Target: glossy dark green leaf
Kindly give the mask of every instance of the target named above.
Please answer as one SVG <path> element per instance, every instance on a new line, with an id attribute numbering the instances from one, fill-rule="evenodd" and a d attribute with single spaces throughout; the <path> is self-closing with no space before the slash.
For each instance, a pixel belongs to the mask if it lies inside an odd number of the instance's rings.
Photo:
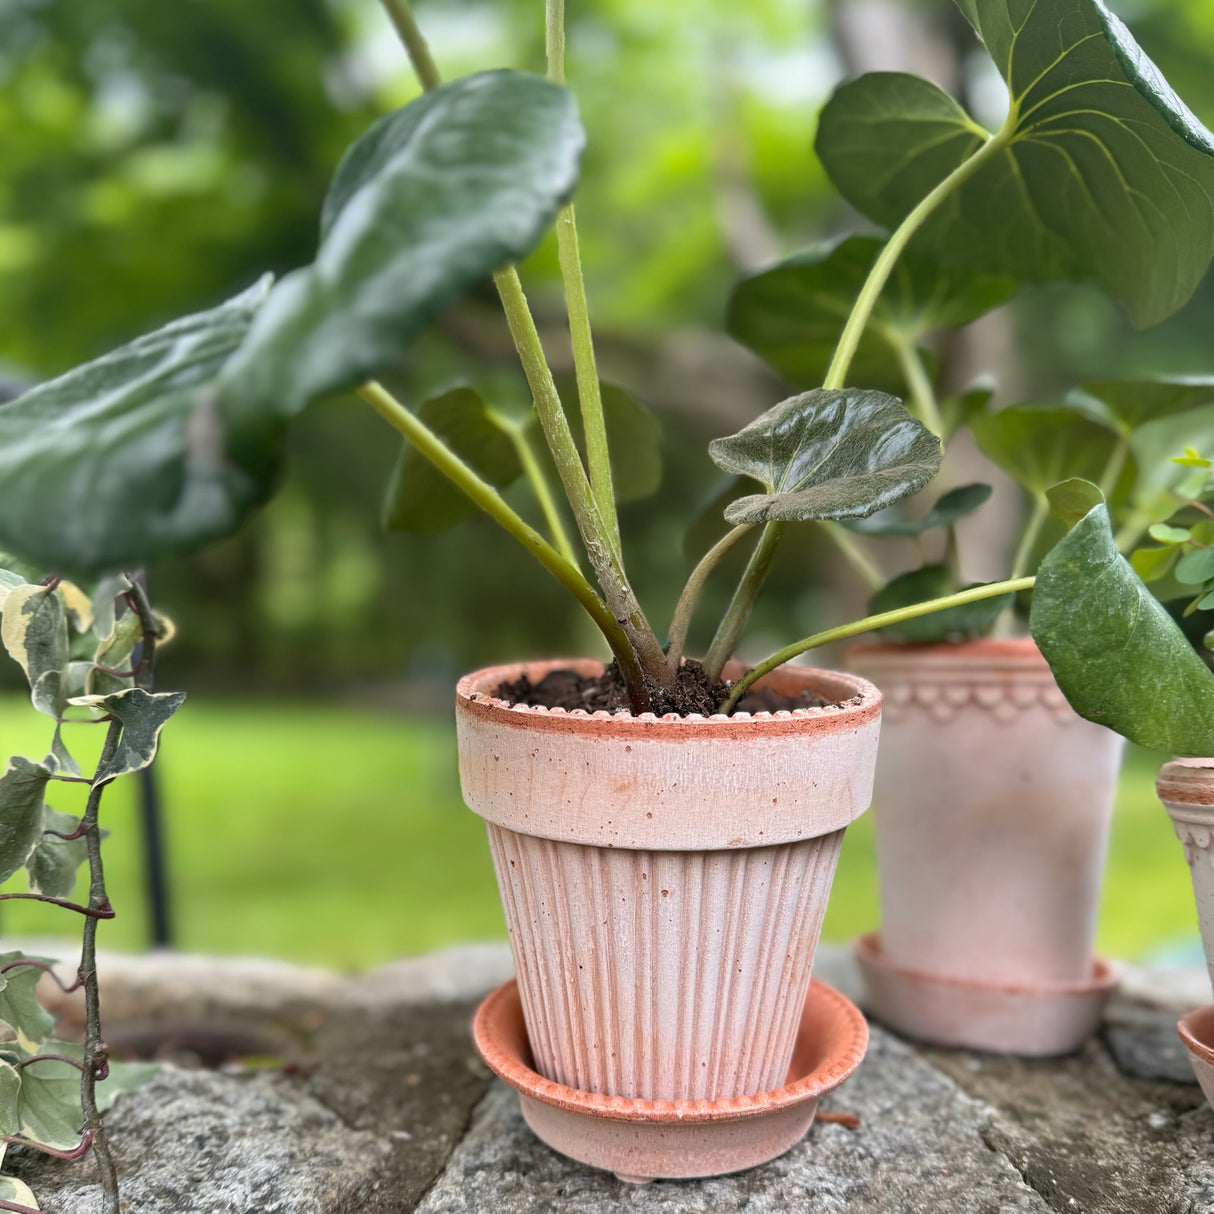
<path id="1" fill-rule="evenodd" d="M 1177 754 L 1203 756 L 1214 754 L 1214 677 L 1170 616 L 1116 549 L 1106 505 L 1097 505 L 1069 531 L 1041 563 L 1037 573 L 1030 618 L 1030 631 L 1050 665 L 1060 688 L 1080 715 L 1109 727 L 1138 744 Z"/>
<path id="2" fill-rule="evenodd" d="M 54 1018 L 41 1004 L 35 992 L 43 971 L 33 966 L 21 965 L 7 970 L 0 978 L 0 1021 L 12 1028 L 16 1036 L 18 1047 L 27 1054 L 36 1053 L 51 1035 L 54 1025 Z M 28 955 L 19 950 L 0 954 L 0 968 L 22 959 L 50 963 L 48 958 Z"/>
<path id="3" fill-rule="evenodd" d="M 459 387 L 424 402 L 417 410 L 418 417 L 487 482 L 498 488 L 505 488 L 523 472 L 513 441 L 494 420 L 487 402 L 471 387 Z M 480 513 L 478 508 L 410 444 L 405 441 L 385 497 L 383 520 L 385 528 L 427 534 L 439 533 Z"/>
<path id="4" fill-rule="evenodd" d="M 1032 493 L 1042 495 L 1054 484 L 1074 477 L 1100 483 L 1118 442 L 1117 432 L 1094 421 L 1082 410 L 1065 406 L 1024 404 L 1011 406 L 990 414 L 975 416 L 970 424 L 979 447 L 994 462 Z"/>
<path id="5" fill-rule="evenodd" d="M 151 765 L 157 750 L 160 731 L 185 700 L 185 693 L 149 693 L 137 687 L 99 699 L 98 706 L 123 723 L 123 727 L 117 751 L 96 777 L 96 783 L 104 783 Z"/>
<path id="6" fill-rule="evenodd" d="M 38 840 L 26 864 L 28 870 L 31 890 L 52 897 L 67 898 L 73 893 L 78 869 L 87 859 L 87 840 L 83 837 L 69 840 L 44 832 Z M 43 831 L 53 830 L 65 835 L 74 833 L 79 826 L 79 818 L 48 808 L 44 810 Z"/>
<path id="7" fill-rule="evenodd" d="M 46 785 L 55 771 L 52 759 L 40 763 L 22 756 L 11 756 L 0 779 L 0 883 L 7 880 L 25 864 L 42 834 Z"/>
<path id="8" fill-rule="evenodd" d="M 572 93 L 541 78 L 511 71 L 493 71 L 465 77 L 433 90 L 374 124 L 349 150 L 337 170 L 325 205 L 321 244 L 314 263 L 287 276 L 276 287 L 224 380 L 229 398 L 288 415 L 299 412 L 314 398 L 354 386 L 394 365 L 411 339 L 485 275 L 530 253 L 574 189 L 584 137 Z"/>
<path id="9" fill-rule="evenodd" d="M 217 308 L 185 318 L 40 386 L 0 410 L 0 542 L 39 564 L 54 569 L 103 571 L 193 549 L 230 531 L 269 493 L 277 464 L 278 430 L 260 417 L 231 415 L 218 406 L 213 388 L 217 374 L 242 339 L 268 288 L 265 282 Z"/>
<path id="10" fill-rule="evenodd" d="M 941 458 L 940 440 L 913 418 L 897 399 L 876 391 L 815 389 L 780 403 L 731 437 L 712 440 L 709 454 L 721 469 L 759 481 L 767 492 L 738 499 L 726 507 L 726 519 L 733 524 L 853 517 L 871 514 L 922 489 L 937 472 Z"/>
<path id="11" fill-rule="evenodd" d="M 730 298 L 726 328 L 795 385 L 809 387 L 821 383 L 850 312 L 884 241 L 873 236 L 853 236 L 803 251 L 739 283 Z M 909 252 L 900 258 L 877 303 L 850 368 L 852 382 L 901 391 L 906 385 L 896 352 L 897 344 L 915 344 L 934 328 L 966 324 L 1007 299 L 1015 287 L 1010 279 L 970 273 Z"/>
<path id="12" fill-rule="evenodd" d="M 1015 596 L 1009 594 L 953 607 L 888 626 L 877 631 L 911 643 L 940 643 L 985 635 L 1005 608 L 1011 605 Z M 873 595 L 868 604 L 869 615 L 891 611 L 947 596 L 960 590 L 974 587 L 955 587 L 949 569 L 942 564 L 922 567 L 899 576 Z"/>
<path id="13" fill-rule="evenodd" d="M 1093 381 L 1081 385 L 1075 395 L 1082 394 L 1102 404 L 1123 434 L 1127 435 L 1143 424 L 1201 407 L 1214 404 L 1214 378 L 1206 377 L 1167 379 Z"/>
<path id="14" fill-rule="evenodd" d="M 1214 253 L 1214 138 L 1175 95 L 1120 21 L 1098 0 L 959 0 L 1011 91 L 1010 141 L 944 201 L 916 238 L 917 247 L 981 268 L 1030 280 L 1075 279 L 1095 281 L 1126 303 L 1137 325 L 1155 324 L 1184 304 L 1200 281 Z M 840 87 L 822 113 L 816 147 L 830 175 L 846 198 L 875 221 L 890 228 L 986 141 L 986 135 L 950 98 L 923 80 L 897 73 L 875 73 Z"/>
<path id="15" fill-rule="evenodd" d="M 990 484 L 974 483 L 955 488 L 942 496 L 920 520 L 906 520 L 894 509 L 883 510 L 865 519 L 842 520 L 843 525 L 856 532 L 878 536 L 914 536 L 939 527 L 949 526 L 976 510 L 990 497 L 992 490 Z"/>

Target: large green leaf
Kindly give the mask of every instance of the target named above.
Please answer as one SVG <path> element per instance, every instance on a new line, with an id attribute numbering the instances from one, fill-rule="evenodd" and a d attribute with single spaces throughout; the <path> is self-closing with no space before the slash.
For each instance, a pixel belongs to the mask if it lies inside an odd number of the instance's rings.
<path id="1" fill-rule="evenodd" d="M 756 352 L 793 384 L 807 387 L 821 384 L 847 319 L 884 240 L 870 236 L 853 236 L 805 250 L 737 284 L 730 299 L 726 325 L 732 336 Z M 900 257 L 876 305 L 851 364 L 851 381 L 897 391 L 906 386 L 896 351 L 899 344 L 914 344 L 935 328 L 966 324 L 1007 299 L 1015 287 L 1011 279 L 971 273 L 910 252 Z"/>
<path id="2" fill-rule="evenodd" d="M 1210 377 L 1096 381 L 1085 383 L 1074 394 L 1100 403 L 1122 434 L 1128 436 L 1141 425 L 1208 405 L 1214 404 L 1214 378 Z"/>
<path id="3" fill-rule="evenodd" d="M 1015 596 L 1007 594 L 967 604 L 963 604 L 887 626 L 877 631 L 908 642 L 926 644 L 973 638 L 986 634 L 1004 609 L 1011 605 Z M 974 587 L 957 587 L 948 568 L 943 565 L 929 565 L 900 575 L 874 594 L 868 604 L 869 615 L 915 605 Z"/>
<path id="4" fill-rule="evenodd" d="M 1083 410 L 1066 406 L 1021 404 L 1010 406 L 996 412 L 971 417 L 970 425 L 979 446 L 986 455 L 1033 494 L 1042 495 L 1053 485 L 1067 478 L 1080 477 L 1097 482 L 1102 480 L 1118 442 L 1118 435 L 1114 430 L 1095 421 Z"/>
<path id="5" fill-rule="evenodd" d="M 278 429 L 247 413 L 236 418 L 218 405 L 212 388 L 219 371 L 243 337 L 269 286 L 264 282 L 218 308 L 182 319 L 34 389 L 0 410 L 0 543 L 51 569 L 103 571 L 194 548 L 231 531 L 269 492 L 277 459 Z"/>
<path id="6" fill-rule="evenodd" d="M 36 1053 L 49 1038 L 54 1026 L 54 1017 L 43 1008 L 36 995 L 36 987 L 43 973 L 35 966 L 16 966 L 0 976 L 4 980 L 0 990 L 0 1020 L 14 1029 L 20 1049 L 28 1054 Z M 34 960 L 48 963 L 46 958 L 29 956 L 19 951 L 0 954 L 0 967 L 19 960 Z"/>
<path id="7" fill-rule="evenodd" d="M 710 445 L 710 456 L 723 470 L 752 478 L 765 485 L 765 494 L 742 497 L 725 508 L 726 519 L 733 524 L 837 518 L 867 515 L 921 490 L 938 471 L 941 458 L 940 440 L 913 418 L 895 398 L 876 391 L 814 389 L 776 405 L 732 437 L 716 439 Z"/>
<path id="8" fill-rule="evenodd" d="M 95 783 L 105 783 L 125 774 L 132 773 L 150 765 L 157 751 L 160 731 L 185 700 L 185 693 L 176 692 L 151 694 L 139 688 L 133 688 L 99 699 L 97 705 L 122 722 L 123 727 L 117 751 L 96 777 Z"/>
<path id="9" fill-rule="evenodd" d="M 434 90 L 379 121 L 351 147 L 338 168 L 325 205 L 320 246 L 315 262 L 280 281 L 224 379 L 231 398 L 290 415 L 302 410 L 313 398 L 354 386 L 394 365 L 410 340 L 482 277 L 530 252 L 574 189 L 584 137 L 572 93 L 540 78 L 509 70 L 467 76 Z"/>
<path id="10" fill-rule="evenodd" d="M 1143 423 L 1136 428 L 1128 439 L 1139 472 L 1135 492 L 1135 502 L 1157 518 L 1165 518 L 1169 512 L 1166 504 L 1159 504 L 1191 477 L 1193 469 L 1174 462 L 1188 444 L 1205 454 L 1214 455 L 1214 403 Z"/>
<path id="11" fill-rule="evenodd" d="M 469 387 L 459 387 L 423 402 L 416 415 L 480 476 L 499 489 L 511 484 L 523 470 L 514 444 L 494 418 L 489 406 L 477 391 Z M 385 497 L 383 522 L 387 530 L 403 530 L 424 534 L 437 533 L 477 515 L 480 510 L 409 443 L 405 441 Z"/>
<path id="12" fill-rule="evenodd" d="M 645 499 L 658 491 L 662 478 L 661 423 L 652 410 L 618 385 L 602 382 L 600 388 L 604 422 L 609 443 L 614 494 L 618 502 L 625 503 Z M 570 424 L 578 450 L 586 457 L 581 411 L 574 403 L 578 400 L 576 384 L 572 376 L 558 376 L 556 381 L 563 400 L 568 402 Z"/>
<path id="13" fill-rule="evenodd" d="M 988 500 L 992 492 L 992 486 L 982 483 L 972 483 L 952 489 L 939 498 L 922 518 L 915 520 L 905 519 L 896 508 L 884 510 L 867 518 L 843 520 L 843 525 L 852 531 L 875 536 L 917 536 L 935 528 L 950 526 L 977 509 Z"/>
<path id="14" fill-rule="evenodd" d="M 1111 728 L 1135 743 L 1176 754 L 1203 756 L 1214 754 L 1214 676 L 1164 609 L 1117 550 L 1104 503 L 1094 506 L 1049 553 L 1038 570 L 1030 617 L 1030 631 L 1050 664 L 1060 688 L 1080 715 Z"/>
<path id="15" fill-rule="evenodd" d="M 0 883 L 6 881 L 25 864 L 42 834 L 46 785 L 55 771 L 54 760 L 50 758 L 40 763 L 22 756 L 11 756 L 0 779 Z"/>
<path id="16" fill-rule="evenodd" d="M 1140 327 L 1163 320 L 1190 298 L 1214 254 L 1214 139 L 1174 93 L 1125 28 L 1100 0 L 958 0 L 1009 87 L 1012 99 L 1005 144 L 943 202 L 918 235 L 917 246 L 973 266 L 1030 280 L 1079 279 L 1097 282 L 1125 302 Z M 988 137 L 950 98 L 925 81 L 898 73 L 875 73 L 840 87 L 822 113 L 816 147 L 832 179 L 847 199 L 882 226 L 895 226 L 947 175 L 977 151 Z"/>

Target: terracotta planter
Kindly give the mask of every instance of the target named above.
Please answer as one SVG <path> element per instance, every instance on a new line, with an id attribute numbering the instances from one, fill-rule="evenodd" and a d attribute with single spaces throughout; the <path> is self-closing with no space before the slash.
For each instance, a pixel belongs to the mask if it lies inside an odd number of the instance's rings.
<path id="1" fill-rule="evenodd" d="M 852 664 L 882 688 L 886 708 L 874 806 L 882 923 L 880 937 L 857 950 L 870 981 L 874 1010 L 896 1028 L 932 1041 L 1019 1053 L 1059 1053 L 1075 1048 L 1095 1027 L 1112 984 L 1111 972 L 1092 958 L 1100 887 L 1122 743 L 1117 734 L 1079 718 L 1066 702 L 1035 645 L 1028 638 L 931 646 L 871 645 L 852 650 Z M 967 1016 L 940 1014 L 952 997 L 970 1003 Z M 1024 1015 L 1026 999 L 1038 1005 Z M 1007 1036 L 1011 1021 L 1021 1028 Z"/>
<path id="2" fill-rule="evenodd" d="M 844 828 L 869 806 L 880 718 L 880 694 L 856 676 L 797 668 L 775 673 L 771 685 L 794 693 L 807 685 L 843 703 L 825 708 L 711 718 L 572 712 L 508 705 L 491 695 L 502 681 L 566 666 L 595 674 L 598 663 L 559 661 L 487 669 L 462 679 L 456 696 L 461 780 L 466 802 L 486 823 L 510 935 L 522 1008 L 536 1073 L 566 1088 L 629 1100 L 709 1101 L 778 1089 L 788 1078 L 825 904 Z"/>

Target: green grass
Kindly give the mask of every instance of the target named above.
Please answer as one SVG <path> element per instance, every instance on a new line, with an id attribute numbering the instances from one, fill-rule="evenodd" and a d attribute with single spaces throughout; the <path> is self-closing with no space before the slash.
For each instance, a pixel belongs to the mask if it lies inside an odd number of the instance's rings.
<path id="1" fill-rule="evenodd" d="M 453 727 L 447 722 L 376 714 L 348 707 L 283 703 L 244 704 L 195 696 L 167 727 L 158 768 L 166 809 L 176 941 L 181 949 L 232 954 L 266 954 L 350 970 L 459 941 L 505 936 L 482 825 L 459 801 Z M 1195 916 L 1184 857 L 1152 788 L 1159 757 L 1131 750 L 1122 776 L 1098 944 L 1108 954 L 1134 958 L 1195 931 Z M 112 833 L 105 846 L 107 878 L 118 918 L 100 929 L 103 947 L 137 949 L 145 943 L 145 909 L 134 781 L 124 779 L 107 794 L 102 817 Z M 825 937 L 841 941 L 878 924 L 871 821 L 867 816 L 848 831 L 826 920 Z M 44 754 L 50 737 L 45 723 L 21 699 L 0 699 L 0 753 Z M 69 912 L 21 903 L 0 906 L 3 933 L 73 935 L 79 926 Z M 82 725 L 75 732 L 81 759 L 100 745 L 100 730 Z M 55 788 L 55 808 L 77 809 L 79 788 Z M 8 888 L 23 888 L 19 875 Z"/>

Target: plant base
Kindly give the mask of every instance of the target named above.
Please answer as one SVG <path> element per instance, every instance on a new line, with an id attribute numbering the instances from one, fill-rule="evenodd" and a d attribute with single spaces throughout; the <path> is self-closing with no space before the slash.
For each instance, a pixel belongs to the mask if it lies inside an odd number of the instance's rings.
<path id="1" fill-rule="evenodd" d="M 1095 958 L 1087 981 L 1066 983 L 996 985 L 918 972 L 894 965 L 882 955 L 878 934 L 858 937 L 852 945 L 870 993 L 868 1006 L 874 1018 L 905 1036 L 934 1044 L 1030 1057 L 1055 1056 L 1073 1052 L 1098 1029 L 1105 1004 L 1117 985 L 1117 974 L 1111 963 Z"/>
<path id="2" fill-rule="evenodd" d="M 476 1046 L 490 1069 L 518 1091 L 522 1115 L 539 1138 L 560 1153 L 633 1182 L 720 1175 L 742 1170 L 775 1158 L 795 1145 L 810 1128 L 820 1099 L 841 1084 L 860 1064 L 868 1043 L 867 1024 L 857 1008 L 833 988 L 814 980 L 803 1010 L 787 1084 L 774 1090 L 729 1098 L 682 1101 L 627 1099 L 574 1089 L 545 1079 L 534 1070 L 516 983 L 512 980 L 491 993 L 479 1007 L 472 1027 Z"/>
<path id="3" fill-rule="evenodd" d="M 1177 1028 L 1180 1038 L 1188 1053 L 1194 1074 L 1209 1104 L 1214 1108 L 1214 1004 L 1193 1010 L 1180 1018 Z"/>

